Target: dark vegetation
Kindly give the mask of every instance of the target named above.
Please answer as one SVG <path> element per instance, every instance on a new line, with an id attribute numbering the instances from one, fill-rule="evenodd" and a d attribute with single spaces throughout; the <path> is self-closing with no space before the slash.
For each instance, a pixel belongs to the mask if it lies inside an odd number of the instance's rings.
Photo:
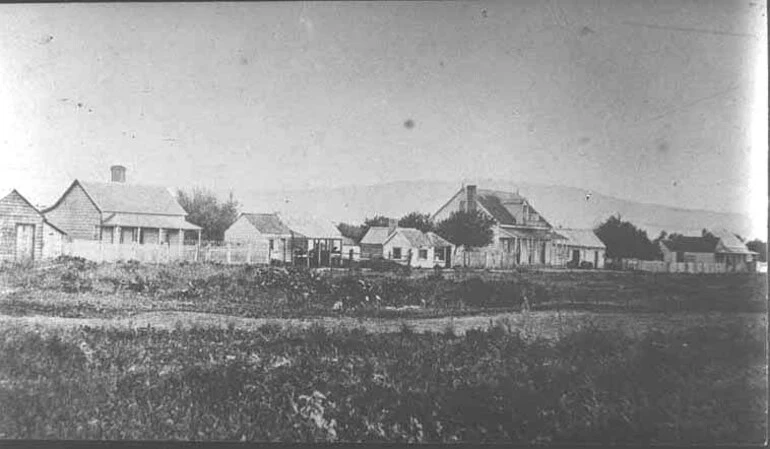
<path id="1" fill-rule="evenodd" d="M 35 333 L 6 328 L 0 331 L 0 438 L 281 441 L 490 442 L 536 444 L 626 443 L 649 444 L 762 444 L 765 436 L 767 395 L 763 372 L 765 349 L 764 330 L 750 323 L 727 324 L 716 319 L 703 328 L 633 338 L 620 331 L 601 331 L 587 326 L 556 341 L 523 339 L 502 322 L 488 330 L 473 330 L 458 338 L 449 328 L 446 333 L 417 334 L 404 327 L 400 333 L 369 334 L 361 330 L 284 330 L 267 326 L 256 331 L 181 329 L 168 331 L 145 328 L 126 330 L 82 329 L 68 333 Z"/>
<path id="2" fill-rule="evenodd" d="M 596 235 L 606 246 L 606 253 L 607 257 L 615 259 L 622 258 L 632 258 L 646 260 L 656 260 L 661 258 L 661 253 L 657 244 L 651 241 L 644 230 L 638 228 L 630 222 L 622 220 L 619 214 L 610 217 L 598 226 L 594 231 Z"/>
<path id="3" fill-rule="evenodd" d="M 208 241 L 223 241 L 225 230 L 237 219 L 239 212 L 239 203 L 233 198 L 232 192 L 227 201 L 220 201 L 212 191 L 197 187 L 188 192 L 181 190 L 177 190 L 177 200 L 188 214 L 187 221 L 202 227 L 202 239 Z"/>
<path id="4" fill-rule="evenodd" d="M 765 312 L 767 287 L 765 274 L 704 275 L 600 272 L 532 272 L 492 273 L 465 271 L 410 270 L 389 261 L 370 262 L 368 270 L 344 270 L 333 272 L 320 272 L 294 267 L 221 266 L 184 263 L 158 266 L 136 263 L 98 264 L 75 258 L 62 258 L 47 268 L 5 265 L 0 270 L 0 284 L 15 290 L 0 299 L 0 313 L 19 315 L 39 314 L 69 317 L 112 317 L 131 312 L 170 310 L 216 313 L 247 317 L 303 317 L 340 315 L 380 317 L 391 316 L 394 308 L 413 307 L 399 313 L 399 317 L 414 317 L 474 314 L 485 311 L 520 311 L 525 305 L 531 310 L 578 310 L 598 312 Z"/>

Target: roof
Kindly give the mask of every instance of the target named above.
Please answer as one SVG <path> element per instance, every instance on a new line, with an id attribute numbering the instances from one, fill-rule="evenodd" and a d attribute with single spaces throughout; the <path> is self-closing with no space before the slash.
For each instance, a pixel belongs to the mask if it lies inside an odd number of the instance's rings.
<path id="1" fill-rule="evenodd" d="M 523 205 L 527 204 L 533 212 L 537 214 L 538 218 L 538 223 L 545 225 L 549 225 L 539 212 L 537 212 L 525 198 L 517 193 L 486 189 L 478 189 L 476 197 L 478 202 L 492 215 L 494 219 L 502 225 L 522 225 L 524 220 L 523 213 Z"/>
<path id="2" fill-rule="evenodd" d="M 280 220 L 284 224 L 293 232 L 310 239 L 342 239 L 342 235 L 335 225 L 331 222 L 311 215 L 291 215 L 284 213 L 276 214 Z"/>
<path id="3" fill-rule="evenodd" d="M 342 241 L 343 245 L 348 246 L 358 246 L 353 239 L 343 236 Z"/>
<path id="4" fill-rule="evenodd" d="M 200 227 L 186 221 L 183 217 L 177 216 L 152 215 L 122 214 L 114 214 L 103 222 L 104 226 L 140 227 L 151 228 L 179 229 L 190 230 L 200 230 Z"/>
<path id="5" fill-rule="evenodd" d="M 717 252 L 721 253 L 738 254 L 756 254 L 756 253 L 748 249 L 743 241 L 739 239 L 737 235 L 724 229 L 720 229 L 711 233 L 720 239 L 720 243 L 717 247 Z"/>
<path id="6" fill-rule="evenodd" d="M 432 232 L 427 232 L 429 233 L 426 233 L 428 237 L 431 241 L 431 245 L 434 247 L 442 247 L 453 246 L 452 243 L 446 240 L 440 236 Z"/>
<path id="7" fill-rule="evenodd" d="M 42 215 L 42 214 L 37 208 L 15 189 L 12 189 L 8 194 L 1 198 L 0 197 L 0 201 L 4 201 L 8 199 L 13 196 L 15 196 L 22 200 L 25 203 L 32 209 L 39 214 Z"/>
<path id="8" fill-rule="evenodd" d="M 242 213 L 241 216 L 245 218 L 262 234 L 285 235 L 291 234 L 291 230 L 282 222 L 276 214 L 260 213 Z"/>
<path id="9" fill-rule="evenodd" d="M 415 248 L 430 247 L 438 247 L 451 246 L 453 245 L 433 232 L 426 233 L 414 228 L 396 228 L 394 233 L 388 237 L 385 241 L 386 242 L 397 235 L 401 235 L 409 242 L 410 246 Z"/>
<path id="10" fill-rule="evenodd" d="M 84 189 L 86 193 L 102 212 L 111 212 L 153 214 L 187 216 L 186 212 L 167 188 L 158 186 L 140 185 L 120 183 L 86 182 L 76 181 L 72 185 L 78 184 Z M 48 211 L 57 205 L 61 199 L 55 205 L 48 208 Z"/>
<path id="11" fill-rule="evenodd" d="M 377 244 L 381 245 L 387 240 L 389 227 L 370 227 L 367 232 L 361 240 L 359 244 Z"/>
<path id="12" fill-rule="evenodd" d="M 714 253 L 716 248 L 716 244 L 714 241 L 701 237 L 693 237 L 681 236 L 673 240 L 665 240 L 661 242 L 664 245 L 671 251 L 676 252 L 705 253 Z"/>
<path id="13" fill-rule="evenodd" d="M 592 229 L 558 229 L 557 233 L 568 239 L 566 245 L 590 248 L 606 248 L 606 246 L 596 235 Z"/>

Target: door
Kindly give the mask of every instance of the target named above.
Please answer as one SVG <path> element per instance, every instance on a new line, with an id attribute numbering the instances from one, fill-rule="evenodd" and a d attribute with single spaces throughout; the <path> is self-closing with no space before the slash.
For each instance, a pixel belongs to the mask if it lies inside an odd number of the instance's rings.
<path id="1" fill-rule="evenodd" d="M 599 255 L 598 251 L 595 251 L 594 254 L 594 268 L 598 268 L 598 265 Z"/>
<path id="2" fill-rule="evenodd" d="M 34 259 L 34 243 L 35 225 L 27 224 L 16 224 L 16 260 L 29 260 Z"/>
<path id="3" fill-rule="evenodd" d="M 578 262 L 579 264 L 580 256 L 580 251 L 578 250 L 572 250 L 572 262 L 577 264 Z"/>
<path id="4" fill-rule="evenodd" d="M 452 251 L 450 247 L 446 247 L 445 249 L 444 247 L 445 255 L 445 267 L 447 268 L 451 268 L 452 266 L 451 261 L 451 257 Z"/>

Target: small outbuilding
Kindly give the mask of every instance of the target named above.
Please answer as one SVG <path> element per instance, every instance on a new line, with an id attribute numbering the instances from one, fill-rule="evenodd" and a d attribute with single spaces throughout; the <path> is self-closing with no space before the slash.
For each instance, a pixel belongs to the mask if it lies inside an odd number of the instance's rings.
<path id="1" fill-rule="evenodd" d="M 45 219 L 42 213 L 15 189 L 0 200 L 0 260 L 16 261 L 37 260 L 61 255 L 62 247 L 62 242 L 66 235 L 62 230 Z"/>
<path id="2" fill-rule="evenodd" d="M 606 250 L 606 246 L 595 234 L 593 230 L 589 229 L 557 229 L 555 232 L 564 239 L 554 239 L 555 252 L 554 261 L 554 265 L 580 267 L 589 264 L 593 268 L 602 269 L 604 266 Z"/>
<path id="3" fill-rule="evenodd" d="M 383 244 L 383 253 L 384 257 L 402 264 L 420 268 L 451 267 L 451 256 L 454 246 L 443 238 L 432 232 L 423 232 L 417 229 L 409 228 L 395 228 L 386 239 Z"/>

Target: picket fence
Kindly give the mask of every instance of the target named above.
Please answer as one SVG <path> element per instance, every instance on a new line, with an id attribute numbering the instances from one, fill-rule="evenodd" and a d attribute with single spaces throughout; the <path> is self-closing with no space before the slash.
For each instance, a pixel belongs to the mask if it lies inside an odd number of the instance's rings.
<path id="1" fill-rule="evenodd" d="M 502 252 L 484 251 L 464 251 L 460 249 L 456 253 L 452 265 L 457 266 L 475 269 L 500 269 L 507 270 L 514 269 L 517 265 L 515 258 L 515 254 Z"/>
<path id="2" fill-rule="evenodd" d="M 98 262 L 108 262 L 134 260 L 146 263 L 165 263 L 181 261 L 196 262 L 207 262 L 229 264 L 267 264 L 269 255 L 267 251 L 258 247 L 248 246 L 204 246 L 190 245 L 130 244 L 113 244 L 96 241 L 73 240 L 62 243 L 62 254 L 74 257 L 79 257 Z"/>
<path id="3" fill-rule="evenodd" d="M 229 264 L 235 265 L 244 264 L 267 265 L 271 258 L 275 259 L 278 255 L 270 253 L 267 245 L 204 245 L 199 247 L 195 245 L 181 245 L 137 244 L 117 244 L 105 243 L 97 241 L 73 240 L 63 242 L 61 254 L 74 257 L 80 257 L 97 262 L 109 262 L 135 260 L 146 263 L 166 263 L 182 261 L 193 262 Z M 345 266 L 350 263 L 349 259 L 335 253 L 333 266 Z M 301 263 L 306 264 L 307 258 L 297 260 Z"/>
<path id="4" fill-rule="evenodd" d="M 740 272 L 750 271 L 750 266 L 729 266 L 724 263 L 673 262 L 655 261 L 650 261 L 631 259 L 622 259 L 621 264 L 622 270 L 631 271 L 660 272 L 658 273 L 681 273 L 706 274 Z"/>

